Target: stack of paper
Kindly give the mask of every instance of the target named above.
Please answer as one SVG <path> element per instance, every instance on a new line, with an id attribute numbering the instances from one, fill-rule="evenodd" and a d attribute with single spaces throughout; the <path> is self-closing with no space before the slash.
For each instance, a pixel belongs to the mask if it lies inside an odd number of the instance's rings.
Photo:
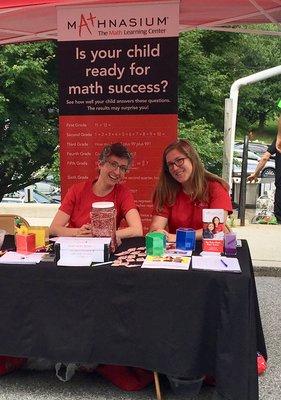
<path id="1" fill-rule="evenodd" d="M 16 252 L 8 251 L 10 252 L 6 252 L 0 259 L 0 262 L 4 264 L 34 264 L 39 263 L 44 255 L 44 253 L 33 253 L 25 255 L 26 254 L 21 254 Z"/>

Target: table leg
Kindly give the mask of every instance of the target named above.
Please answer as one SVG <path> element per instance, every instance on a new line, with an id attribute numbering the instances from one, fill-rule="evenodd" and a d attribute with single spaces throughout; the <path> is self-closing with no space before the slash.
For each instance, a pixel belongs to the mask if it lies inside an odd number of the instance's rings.
<path id="1" fill-rule="evenodd" d="M 161 397 L 161 392 L 159 378 L 158 374 L 155 370 L 154 373 L 154 378 L 155 388 L 157 400 L 164 400 L 162 396 Z"/>

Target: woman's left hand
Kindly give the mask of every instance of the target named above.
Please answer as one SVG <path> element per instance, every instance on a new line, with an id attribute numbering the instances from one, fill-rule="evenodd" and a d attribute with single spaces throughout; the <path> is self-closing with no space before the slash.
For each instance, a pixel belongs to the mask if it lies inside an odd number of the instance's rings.
<path id="1" fill-rule="evenodd" d="M 155 231 L 155 232 L 159 232 L 164 234 L 166 237 L 167 242 L 176 242 L 176 235 L 174 234 L 172 234 L 167 231 L 163 229 L 158 229 L 156 230 Z"/>
<path id="2" fill-rule="evenodd" d="M 81 226 L 78 231 L 76 236 L 92 236 L 91 224 L 85 224 Z"/>

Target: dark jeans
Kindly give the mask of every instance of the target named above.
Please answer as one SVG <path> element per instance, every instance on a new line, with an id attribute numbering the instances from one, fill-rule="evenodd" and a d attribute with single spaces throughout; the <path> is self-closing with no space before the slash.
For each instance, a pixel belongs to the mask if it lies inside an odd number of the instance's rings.
<path id="1" fill-rule="evenodd" d="M 278 222 L 281 222 L 281 185 L 276 185 L 275 197 L 274 206 L 274 213 L 276 217 Z"/>

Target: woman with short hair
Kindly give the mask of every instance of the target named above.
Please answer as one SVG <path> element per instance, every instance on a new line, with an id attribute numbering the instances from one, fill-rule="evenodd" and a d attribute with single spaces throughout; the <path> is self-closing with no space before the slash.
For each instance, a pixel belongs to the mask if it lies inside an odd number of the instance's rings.
<path id="1" fill-rule="evenodd" d="M 116 209 L 116 226 L 117 230 L 116 235 L 117 239 L 121 239 L 129 237 L 142 236 L 143 232 L 141 220 L 132 194 L 128 187 L 121 182 L 130 168 L 132 161 L 132 154 L 120 143 L 116 143 L 105 146 L 99 156 L 98 162 L 99 176 L 94 181 L 90 180 L 75 184 L 71 186 L 62 202 L 62 203 L 50 226 L 50 231 L 51 235 L 64 236 L 92 236 L 90 220 L 90 213 L 93 202 L 113 202 Z M 118 229 L 123 218 L 127 222 L 127 227 Z"/>

